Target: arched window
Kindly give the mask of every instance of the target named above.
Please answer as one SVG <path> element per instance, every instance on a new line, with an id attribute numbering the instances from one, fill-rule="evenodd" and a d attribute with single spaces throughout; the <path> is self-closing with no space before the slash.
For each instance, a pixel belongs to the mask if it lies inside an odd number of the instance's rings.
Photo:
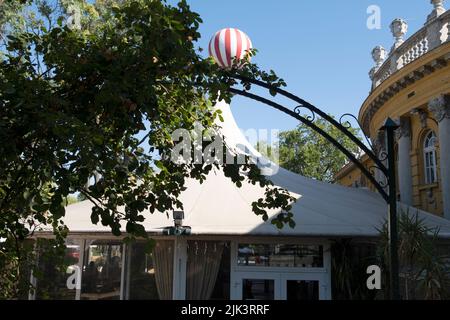
<path id="1" fill-rule="evenodd" d="M 424 142 L 424 146 L 423 150 L 424 154 L 424 159 L 425 179 L 425 183 L 428 184 L 437 183 L 437 171 L 436 148 L 436 134 L 431 130 L 426 136 Z"/>

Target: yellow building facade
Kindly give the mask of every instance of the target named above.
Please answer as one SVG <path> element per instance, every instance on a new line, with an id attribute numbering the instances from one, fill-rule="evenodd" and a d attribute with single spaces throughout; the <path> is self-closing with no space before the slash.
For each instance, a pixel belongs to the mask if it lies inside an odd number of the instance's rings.
<path id="1" fill-rule="evenodd" d="M 362 105 L 359 114 L 359 121 L 364 132 L 371 140 L 374 152 L 383 160 L 386 150 L 384 133 L 380 129 L 388 117 L 397 121 L 400 127 L 396 135 L 396 152 L 398 199 L 404 203 L 450 219 L 450 38 L 450 10 L 446 11 L 441 0 L 431 0 L 434 8 L 423 27 L 407 39 L 404 38 L 408 28 L 406 22 L 401 19 L 395 19 L 390 26 L 395 40 L 389 53 L 381 45 L 373 49 L 372 55 L 376 65 L 369 73 L 372 83 L 371 92 Z M 351 187 L 365 187 L 374 191 L 374 188 L 354 165 L 348 163 L 335 177 L 336 182 Z M 385 179 L 367 156 L 363 155 L 361 160 L 375 175 L 378 181 Z"/>

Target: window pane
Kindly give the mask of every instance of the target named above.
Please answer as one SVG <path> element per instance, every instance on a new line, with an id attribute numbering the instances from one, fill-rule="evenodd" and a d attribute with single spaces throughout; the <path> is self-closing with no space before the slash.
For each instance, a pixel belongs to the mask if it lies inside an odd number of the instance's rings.
<path id="1" fill-rule="evenodd" d="M 228 242 L 223 248 L 220 266 L 216 281 L 212 295 L 211 300 L 230 300 L 230 246 Z"/>
<path id="2" fill-rule="evenodd" d="M 258 244 L 240 244 L 238 251 L 238 265 L 243 266 L 269 266 L 269 258 L 271 250 L 270 245 Z"/>
<path id="3" fill-rule="evenodd" d="M 158 280 L 163 291 L 163 287 L 172 288 L 173 252 L 173 241 L 158 241 L 157 244 L 165 243 L 169 246 L 164 247 L 163 256 L 155 254 L 156 247 L 150 253 L 146 249 L 146 244 L 142 242 L 132 244 L 127 256 L 126 269 L 126 291 L 125 298 L 132 300 L 156 300 L 165 299 L 160 297 L 158 290 Z M 155 261 L 157 256 L 161 259 L 159 269 L 156 265 Z M 159 277 L 157 282 L 157 276 L 160 272 L 164 273 L 163 277 Z M 171 289 L 167 294 L 171 297 Z M 168 248 L 171 248 L 170 253 Z"/>
<path id="4" fill-rule="evenodd" d="M 269 265 L 273 267 L 296 267 L 296 257 L 297 249 L 296 251 L 297 245 L 274 245 L 274 251 L 270 253 L 269 260 Z"/>
<path id="5" fill-rule="evenodd" d="M 76 289 L 69 289 L 67 285 L 67 281 L 71 274 L 66 272 L 66 270 L 60 270 L 57 266 L 57 258 L 53 257 L 41 255 L 39 259 L 39 264 L 38 268 L 40 273 L 37 282 L 36 299 L 74 300 L 76 295 Z M 78 264 L 80 256 L 80 247 L 81 241 L 78 240 L 66 239 L 66 250 L 64 258 L 64 265 L 70 267 L 74 270 L 78 268 Z"/>
<path id="6" fill-rule="evenodd" d="M 424 143 L 424 159 L 425 179 L 425 183 L 429 184 L 430 183 L 435 183 L 437 179 L 436 170 L 436 150 L 435 146 L 436 142 L 436 135 L 432 130 L 427 136 Z"/>
<path id="7" fill-rule="evenodd" d="M 432 183 L 436 182 L 437 178 L 436 171 L 436 155 L 435 151 L 431 151 L 433 152 L 426 152 L 425 155 L 425 182 L 428 183 Z"/>
<path id="8" fill-rule="evenodd" d="M 425 140 L 425 142 L 424 147 L 427 148 L 434 147 L 436 143 L 436 136 L 434 132 L 432 130 L 427 136 Z"/>
<path id="9" fill-rule="evenodd" d="M 169 300 L 173 298 L 173 272 L 174 250 L 174 241 L 168 240 L 158 240 L 152 250 L 149 252 L 145 242 L 138 242 L 126 247 L 126 252 L 123 290 L 124 292 L 124 299 L 135 300 Z"/>
<path id="10" fill-rule="evenodd" d="M 295 267 L 307 267 L 309 268 L 314 267 L 323 268 L 323 246 L 297 246 L 297 249 L 295 259 Z"/>
<path id="11" fill-rule="evenodd" d="M 122 266 L 122 244 L 105 241 L 86 241 L 82 281 L 81 299 L 96 300 L 101 300 L 120 299 L 121 274 Z"/>
<path id="12" fill-rule="evenodd" d="M 318 245 L 303 245 L 281 244 L 272 245 L 264 244 L 240 244 L 238 254 L 238 266 L 256 266 L 279 267 L 288 267 L 319 268 L 323 267 L 323 247 Z"/>
<path id="13" fill-rule="evenodd" d="M 211 299 L 219 276 L 225 276 L 221 280 L 225 282 L 228 275 L 221 273 L 221 268 L 224 267 L 221 263 L 225 245 L 223 242 L 215 241 L 205 241 L 198 240 L 194 241 L 188 241 L 187 248 L 186 282 L 186 300 L 207 300 Z"/>
<path id="14" fill-rule="evenodd" d="M 274 280 L 254 279 L 243 279 L 243 290 L 242 294 L 243 300 L 274 300 Z"/>

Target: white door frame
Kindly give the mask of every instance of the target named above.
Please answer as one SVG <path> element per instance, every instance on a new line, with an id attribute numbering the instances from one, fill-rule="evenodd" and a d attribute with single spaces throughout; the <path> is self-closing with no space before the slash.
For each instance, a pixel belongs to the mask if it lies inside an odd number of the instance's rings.
<path id="1" fill-rule="evenodd" d="M 187 239 L 184 237 L 176 237 L 174 241 L 174 253 L 173 260 L 174 258 L 173 267 L 173 300 L 186 300 L 186 281 L 187 259 Z"/>
<path id="2" fill-rule="evenodd" d="M 250 272 L 236 272 L 233 277 L 233 281 L 231 282 L 230 297 L 233 300 L 242 300 L 243 296 L 243 280 L 246 279 L 269 280 L 274 280 L 274 300 L 287 300 L 287 281 L 290 280 L 319 281 L 319 300 L 330 300 L 328 287 L 327 274 L 323 273 L 286 273 L 278 271 L 260 272 L 248 271 Z"/>
<path id="3" fill-rule="evenodd" d="M 238 250 L 238 244 L 244 242 L 237 240 L 231 242 L 230 253 L 231 264 L 230 273 L 230 300 L 242 300 L 242 293 L 243 279 L 260 279 L 275 280 L 274 291 L 275 289 L 274 298 L 277 300 L 285 300 L 287 297 L 286 286 L 286 280 L 315 280 L 319 281 L 319 300 L 331 300 L 331 256 L 329 243 L 319 241 L 314 243 L 323 246 L 323 268 L 298 268 L 264 267 L 258 267 L 238 266 L 237 262 Z M 255 243 L 283 243 L 283 240 L 270 238 L 272 239 L 258 239 L 254 241 L 250 240 Z M 299 241 L 294 243 L 301 244 L 310 242 Z M 245 242 L 248 243 L 247 239 Z"/>

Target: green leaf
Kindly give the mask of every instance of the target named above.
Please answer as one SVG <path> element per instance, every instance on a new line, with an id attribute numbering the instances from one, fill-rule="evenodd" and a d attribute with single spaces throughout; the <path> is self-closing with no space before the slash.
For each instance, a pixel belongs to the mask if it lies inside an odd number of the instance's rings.
<path id="1" fill-rule="evenodd" d="M 128 221 L 126 225 L 126 231 L 129 233 L 133 234 L 135 232 L 135 228 L 136 224 L 134 222 Z"/>
<path id="2" fill-rule="evenodd" d="M 97 224 L 99 221 L 99 214 L 96 207 L 95 206 L 92 210 L 91 215 L 91 220 L 93 224 Z"/>
<path id="3" fill-rule="evenodd" d="M 239 83 L 227 71 L 220 68 L 210 58 L 204 59 L 198 55 L 195 44 L 200 37 L 200 17 L 183 1 L 176 7 L 164 1 L 113 1 L 107 6 L 95 5 L 97 13 L 89 12 L 90 4 L 83 5 L 82 30 L 72 30 L 65 25 L 66 13 L 53 12 L 50 17 L 57 24 L 49 27 L 45 17 L 38 15 L 25 20 L 16 4 L 7 12 L 10 21 L 17 22 L 3 29 L 9 45 L 0 49 L 2 65 L 0 75 L 1 114 L 0 123 L 0 196 L 2 203 L 2 218 L 0 222 L 0 238 L 6 229 L 18 237 L 27 238 L 25 222 L 52 225 L 56 239 L 62 242 L 67 231 L 62 224 L 67 196 L 84 189 L 88 197 L 102 207 L 91 210 L 91 222 L 110 227 L 113 234 L 120 235 L 120 221 L 127 225 L 130 240 L 135 235 L 146 237 L 145 228 L 137 223 L 144 221 L 144 216 L 138 213 L 149 207 L 151 213 L 168 212 L 180 206 L 179 195 L 186 187 L 185 178 L 189 177 L 203 183 L 213 166 L 178 165 L 165 158 L 173 148 L 171 133 L 180 128 L 192 129 L 199 121 L 207 130 L 214 129 L 215 117 L 223 122 L 223 116 L 212 107 L 218 99 L 230 101 L 232 97 L 229 88 Z M 223 169 L 227 178 L 239 187 L 246 182 L 265 187 L 271 183 L 265 180 L 258 169 L 247 163 L 241 166 L 234 165 L 214 166 Z M 264 219 L 269 219 L 266 210 L 277 208 L 287 212 L 292 199 L 279 192 L 266 192 L 262 199 L 252 206 L 253 211 Z M 282 82 L 274 72 L 266 72 L 248 61 L 234 72 L 251 79 L 260 80 L 278 87 Z M 86 190 L 86 183 L 94 171 L 102 174 L 101 180 Z M 146 146 L 137 146 L 144 129 L 147 135 Z M 126 217 L 114 212 L 119 206 L 126 207 Z M 244 88 L 251 89 L 250 81 L 242 81 Z M 309 152 L 308 159 L 318 156 L 317 152 Z M 49 9 L 43 5 L 42 9 L 49 14 Z M 3 201 L 8 194 L 8 201 Z"/>
<path id="4" fill-rule="evenodd" d="M 147 237 L 147 234 L 144 226 L 139 224 L 136 224 L 135 227 L 135 235 L 141 237 Z"/>
<path id="5" fill-rule="evenodd" d="M 62 27 L 64 19 L 66 19 L 62 16 L 59 16 L 57 19 L 57 25 L 60 27 Z"/>
<path id="6" fill-rule="evenodd" d="M 115 224 L 111 226 L 113 235 L 116 236 L 120 236 L 122 234 L 120 230 L 120 225 L 117 225 Z"/>

